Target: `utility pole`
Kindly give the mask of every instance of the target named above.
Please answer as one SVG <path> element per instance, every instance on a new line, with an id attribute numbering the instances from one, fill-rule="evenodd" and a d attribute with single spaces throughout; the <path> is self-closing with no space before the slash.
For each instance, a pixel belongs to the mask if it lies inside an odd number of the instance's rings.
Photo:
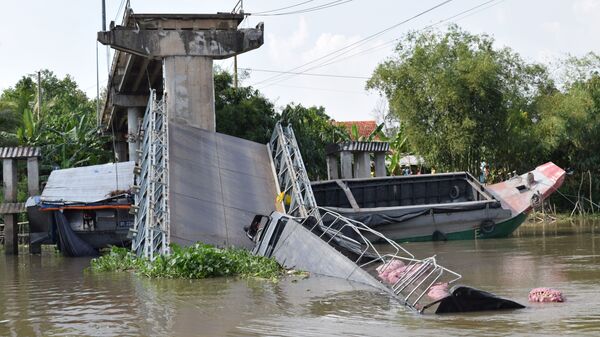
<path id="1" fill-rule="evenodd" d="M 238 87 L 238 72 L 237 59 L 237 55 L 234 55 L 234 88 L 237 89 Z M 238 13 L 242 14 L 244 13 L 243 4 L 243 0 L 239 0 L 234 7 L 234 8 L 231 13 Z"/>
<path id="2" fill-rule="evenodd" d="M 105 0 L 102 0 L 102 31 L 106 31 L 106 7 Z"/>
<path id="3" fill-rule="evenodd" d="M 235 55 L 234 58 L 234 88 L 237 89 L 238 87 L 238 72 L 237 59 L 237 55 Z"/>
<path id="4" fill-rule="evenodd" d="M 41 78 L 41 71 L 38 71 L 37 75 L 37 116 L 36 116 L 38 121 L 40 120 L 41 112 L 42 99 Z"/>

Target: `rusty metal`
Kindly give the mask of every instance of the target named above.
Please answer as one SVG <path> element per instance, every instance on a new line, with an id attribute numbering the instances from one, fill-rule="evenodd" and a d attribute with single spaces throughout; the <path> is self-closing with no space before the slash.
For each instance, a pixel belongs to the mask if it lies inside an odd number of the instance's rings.
<path id="1" fill-rule="evenodd" d="M 36 157 L 41 157 L 41 152 L 39 147 L 0 147 L 0 159 L 22 159 Z"/>

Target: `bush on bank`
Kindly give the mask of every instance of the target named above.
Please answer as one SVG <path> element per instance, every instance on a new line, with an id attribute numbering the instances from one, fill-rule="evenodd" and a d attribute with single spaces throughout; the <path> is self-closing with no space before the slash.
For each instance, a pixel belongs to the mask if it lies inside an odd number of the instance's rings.
<path id="1" fill-rule="evenodd" d="M 159 256 L 153 261 L 138 257 L 129 250 L 125 248 L 112 247 L 108 253 L 91 261 L 91 271 L 96 272 L 127 271 L 133 271 L 144 276 L 156 278 L 180 278 L 199 279 L 212 277 L 235 276 L 265 278 L 274 278 L 282 274 L 283 268 L 273 259 L 253 255 L 247 250 L 232 248 L 218 248 L 210 245 L 198 243 L 190 247 L 171 246 L 171 254 Z"/>

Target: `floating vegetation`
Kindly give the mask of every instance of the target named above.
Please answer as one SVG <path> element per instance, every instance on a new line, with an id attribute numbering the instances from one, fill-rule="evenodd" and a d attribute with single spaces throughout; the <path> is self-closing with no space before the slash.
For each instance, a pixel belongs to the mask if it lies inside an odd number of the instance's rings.
<path id="1" fill-rule="evenodd" d="M 91 270 L 95 272 L 132 271 L 145 276 L 155 278 L 181 278 L 198 279 L 214 277 L 233 276 L 264 278 L 275 278 L 283 274 L 283 269 L 274 259 L 257 256 L 246 250 L 233 248 L 218 248 L 210 245 L 198 243 L 189 247 L 171 246 L 171 254 L 159 256 L 153 261 L 138 257 L 126 248 L 112 247 L 108 253 L 91 261 Z"/>

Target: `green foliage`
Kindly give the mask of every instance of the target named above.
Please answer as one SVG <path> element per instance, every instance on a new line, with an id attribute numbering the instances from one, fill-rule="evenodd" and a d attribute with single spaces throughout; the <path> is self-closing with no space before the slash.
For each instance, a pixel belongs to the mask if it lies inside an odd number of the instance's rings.
<path id="1" fill-rule="evenodd" d="M 588 70 L 588 65 L 594 60 L 598 60 L 594 54 L 584 56 L 593 60 L 570 59 L 569 69 L 571 74 L 563 91 L 554 91 L 537 100 L 540 120 L 536 126 L 534 136 L 540 141 L 536 148 L 541 156 L 551 160 L 561 167 L 568 168 L 574 172 L 573 176 L 569 177 L 561 191 L 572 196 L 581 194 L 581 183 L 585 181 L 583 193 L 588 198 L 595 196 L 596 203 L 600 190 L 600 139 L 597 134 L 600 129 L 600 73 L 600 62 L 596 63 L 596 68 Z M 573 207 L 571 203 L 561 198 L 555 198 L 554 201 L 560 203 L 564 211 Z M 592 189 L 592 196 L 588 195 L 590 184 Z M 588 175 L 592 177 L 591 182 Z M 583 203 L 587 207 L 588 203 Z"/>
<path id="2" fill-rule="evenodd" d="M 124 271 L 137 270 L 145 264 L 144 260 L 140 259 L 128 249 L 119 247 L 111 247 L 107 254 L 91 260 L 91 270 L 94 272 L 107 272 Z"/>
<path id="3" fill-rule="evenodd" d="M 13 122 L 0 130 L 13 135 L 13 145 L 39 146 L 42 150 L 42 170 L 46 172 L 56 167 L 64 168 L 102 163 L 109 160 L 111 154 L 103 148 L 108 140 L 100 135 L 96 123 L 96 102 L 87 98 L 70 76 L 60 79 L 51 72 L 45 69 L 42 73 L 42 103 L 41 112 L 38 117 L 37 94 L 37 85 L 33 78 L 37 76 L 31 75 L 23 77 L 15 86 L 4 91 L 0 97 L 0 107 L 9 107 Z M 6 115 L 4 109 L 0 109 L 0 120 Z"/>
<path id="4" fill-rule="evenodd" d="M 16 132 L 20 122 L 19 117 L 16 111 L 17 105 L 14 103 L 0 100 L 0 147 L 5 147 L 16 146 L 18 143 L 18 138 Z"/>
<path id="5" fill-rule="evenodd" d="M 387 167 L 387 173 L 390 175 L 401 175 L 401 170 L 400 159 L 407 154 L 411 152 L 409 150 L 408 139 L 402 123 L 398 128 L 395 133 L 390 136 L 388 136 L 382 133 L 379 135 L 381 141 L 389 142 L 390 146 L 390 154 L 387 155 L 387 159 L 390 163 Z"/>
<path id="6" fill-rule="evenodd" d="M 214 76 L 215 94 L 216 124 L 216 130 L 218 132 L 254 141 L 264 144 L 268 142 L 278 117 L 274 110 L 273 104 L 269 101 L 256 90 L 251 87 L 242 87 L 234 88 L 232 84 L 233 80 L 231 74 L 223 71 L 217 71 Z"/>
<path id="7" fill-rule="evenodd" d="M 544 67 L 523 62 L 518 55 L 506 48 L 498 50 L 493 48 L 493 39 L 485 35 L 472 35 L 453 26 L 444 34 L 429 32 L 408 35 L 398 44 L 396 57 L 380 64 L 367 84 L 368 88 L 378 90 L 388 98 L 391 111 L 406 125 L 406 132 L 416 152 L 423 155 L 430 164 L 445 170 L 468 170 L 476 172 L 480 160 L 484 159 L 502 167 L 514 167 L 516 155 L 525 155 L 529 148 L 530 139 L 526 137 L 535 117 L 527 113 L 539 92 L 551 85 Z M 507 151 L 506 139 L 513 139 L 516 146 Z"/>
<path id="8" fill-rule="evenodd" d="M 274 278 L 282 274 L 283 269 L 272 259 L 253 255 L 247 250 L 231 248 L 219 248 L 209 245 L 197 243 L 195 245 L 183 248 L 176 245 L 171 246 L 171 254 L 157 257 L 154 261 L 150 261 L 138 258 L 128 250 L 124 248 L 112 247 L 108 254 L 92 260 L 90 269 L 95 272 L 118 271 L 124 271 L 131 270 L 148 277 L 201 279 L 211 277 L 234 276 L 265 278 Z"/>
<path id="9" fill-rule="evenodd" d="M 342 126 L 338 126 L 334 124 L 332 119 L 326 114 L 324 107 L 311 107 L 307 108 L 299 104 L 287 104 L 281 114 L 281 120 L 283 125 L 291 124 L 293 128 L 302 156 L 304 162 L 311 180 L 319 180 L 327 176 L 325 145 L 338 142 L 348 138 L 346 129 Z"/>

